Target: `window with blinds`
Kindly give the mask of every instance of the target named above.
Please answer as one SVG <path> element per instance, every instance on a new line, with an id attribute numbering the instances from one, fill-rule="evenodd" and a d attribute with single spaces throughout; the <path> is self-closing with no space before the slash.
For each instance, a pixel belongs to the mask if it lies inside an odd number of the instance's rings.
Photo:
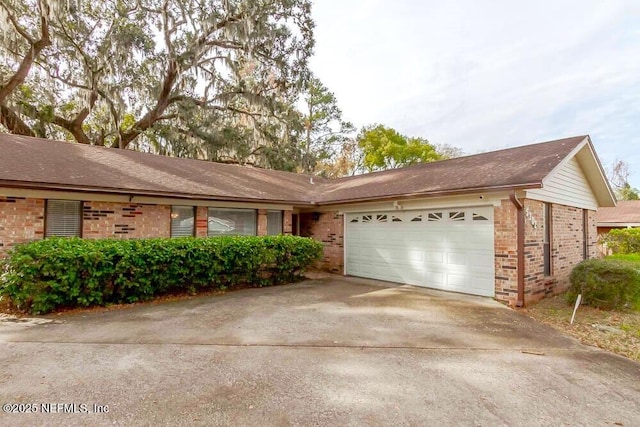
<path id="1" fill-rule="evenodd" d="M 171 237 L 193 237 L 195 234 L 195 208 L 192 206 L 172 206 L 171 213 Z"/>
<path id="2" fill-rule="evenodd" d="M 277 235 L 282 234 L 283 230 L 283 212 L 280 210 L 269 210 L 267 213 L 267 235 Z"/>
<path id="3" fill-rule="evenodd" d="M 256 231 L 257 217 L 255 209 L 234 209 L 208 208 L 208 236 L 235 235 L 256 235 Z"/>
<path id="4" fill-rule="evenodd" d="M 45 236 L 48 237 L 58 236 L 63 237 L 80 237 L 82 224 L 82 201 L 57 200 L 46 200 Z"/>

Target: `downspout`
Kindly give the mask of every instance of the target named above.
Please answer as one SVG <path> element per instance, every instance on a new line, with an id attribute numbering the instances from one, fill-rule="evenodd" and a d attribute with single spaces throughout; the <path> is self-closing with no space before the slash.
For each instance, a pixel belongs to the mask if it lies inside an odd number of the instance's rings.
<path id="1" fill-rule="evenodd" d="M 516 307 L 524 307 L 524 298 L 525 260 L 524 256 L 525 240 L 525 226 L 524 205 L 517 197 L 515 190 L 512 190 L 509 196 L 511 201 L 517 207 L 517 296 Z"/>

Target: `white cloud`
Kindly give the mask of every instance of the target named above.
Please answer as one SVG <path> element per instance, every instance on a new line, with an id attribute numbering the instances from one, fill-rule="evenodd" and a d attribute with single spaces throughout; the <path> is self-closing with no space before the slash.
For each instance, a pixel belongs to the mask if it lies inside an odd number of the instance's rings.
<path id="1" fill-rule="evenodd" d="M 425 137 L 436 143 L 445 142 L 473 152 L 581 134 L 590 133 L 603 163 L 608 164 L 619 158 L 629 161 L 633 171 L 632 184 L 640 188 L 640 1 L 538 1 L 534 2 L 490 1 L 413 2 L 408 0 L 384 1 L 353 1 L 319 0 L 314 8 L 317 46 L 312 68 L 337 97 L 346 117 L 359 126 L 380 121 L 406 134 Z"/>

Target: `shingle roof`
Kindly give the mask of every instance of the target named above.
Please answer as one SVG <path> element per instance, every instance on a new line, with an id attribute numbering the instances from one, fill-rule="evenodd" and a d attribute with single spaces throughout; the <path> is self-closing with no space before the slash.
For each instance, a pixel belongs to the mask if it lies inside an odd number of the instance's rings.
<path id="1" fill-rule="evenodd" d="M 597 214 L 597 224 L 636 224 L 640 225 L 640 200 L 632 200 L 630 201 L 618 201 L 616 207 L 603 207 L 598 209 Z"/>
<path id="2" fill-rule="evenodd" d="M 15 181 L 33 184 L 43 188 L 57 187 L 137 194 L 172 195 L 230 200 L 249 200 L 299 202 L 306 201 L 314 187 L 309 181 L 309 176 L 292 173 L 187 159 L 175 158 L 127 150 L 101 147 L 4 134 L 0 134 L 0 181 Z M 314 178 L 316 183 L 323 179 Z"/>
<path id="3" fill-rule="evenodd" d="M 359 199 L 369 199 L 391 197 L 398 194 L 413 195 L 451 193 L 507 188 L 525 188 L 539 187 L 546 176 L 587 137 L 579 136 L 570 138 L 472 155 L 437 162 L 421 164 L 410 167 L 344 178 L 327 183 L 319 201 L 324 202 L 335 202 Z"/>
<path id="4" fill-rule="evenodd" d="M 174 158 L 132 151 L 55 141 L 14 135 L 0 134 L 0 186 L 18 186 L 48 189 L 60 189 L 212 199 L 220 200 L 275 201 L 302 205 L 316 203 L 323 204 L 416 195 L 454 194 L 471 191 L 540 187 L 544 178 L 587 137 L 582 136 L 467 156 L 444 161 L 417 165 L 405 168 L 331 180 L 314 177 L 312 183 L 307 175 L 196 160 Z"/>

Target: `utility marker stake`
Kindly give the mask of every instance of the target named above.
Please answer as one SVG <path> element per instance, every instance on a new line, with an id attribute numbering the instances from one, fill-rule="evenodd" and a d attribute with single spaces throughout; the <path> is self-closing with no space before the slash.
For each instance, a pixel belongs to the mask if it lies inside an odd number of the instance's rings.
<path id="1" fill-rule="evenodd" d="M 570 324 L 573 324 L 576 313 L 579 306 L 581 302 L 581 294 L 579 294 L 576 300 L 576 301 L 571 319 Z"/>

